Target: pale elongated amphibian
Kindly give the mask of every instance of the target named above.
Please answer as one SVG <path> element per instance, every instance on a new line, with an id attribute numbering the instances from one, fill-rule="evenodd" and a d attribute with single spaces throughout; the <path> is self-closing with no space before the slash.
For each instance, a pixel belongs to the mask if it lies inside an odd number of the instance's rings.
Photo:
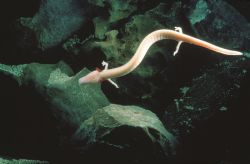
<path id="1" fill-rule="evenodd" d="M 227 49 L 214 45 L 210 43 L 193 37 L 173 30 L 163 29 L 159 30 L 157 30 L 149 34 L 143 39 L 132 58 L 125 64 L 119 67 L 110 69 L 106 69 L 101 71 L 97 70 L 91 72 L 85 76 L 79 79 L 79 83 L 81 84 L 88 83 L 96 83 L 112 78 L 124 76 L 134 70 L 141 62 L 142 61 L 151 45 L 160 40 L 167 39 L 171 39 L 175 40 L 179 42 L 184 42 L 192 44 L 203 47 L 216 52 L 226 55 L 244 55 L 240 52 L 236 51 Z"/>

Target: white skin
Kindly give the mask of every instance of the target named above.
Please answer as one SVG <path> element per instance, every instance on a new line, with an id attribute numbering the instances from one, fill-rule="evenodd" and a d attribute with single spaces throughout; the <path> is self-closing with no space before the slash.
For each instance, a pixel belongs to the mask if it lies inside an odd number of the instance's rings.
<path id="1" fill-rule="evenodd" d="M 133 71 L 141 62 L 145 56 L 149 48 L 156 42 L 165 39 L 172 39 L 178 41 L 179 43 L 175 52 L 174 51 L 174 55 L 176 54 L 178 50 L 181 43 L 184 42 L 206 48 L 213 51 L 226 55 L 233 55 L 231 56 L 244 55 L 240 52 L 236 51 L 222 48 L 205 41 L 201 40 L 185 34 L 184 35 L 180 29 L 173 30 L 163 29 L 161 30 L 157 30 L 147 35 L 140 44 L 132 58 L 125 64 L 121 66 L 116 68 L 108 69 L 107 68 L 102 71 L 96 71 L 96 70 L 91 72 L 85 76 L 79 79 L 79 84 L 93 83 L 97 83 L 106 80 L 110 80 L 110 78 L 114 78 L 123 76 Z"/>

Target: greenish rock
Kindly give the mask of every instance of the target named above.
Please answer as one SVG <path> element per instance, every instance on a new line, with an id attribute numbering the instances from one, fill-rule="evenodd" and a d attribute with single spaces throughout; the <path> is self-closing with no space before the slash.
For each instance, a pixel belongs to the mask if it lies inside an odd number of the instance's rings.
<path id="1" fill-rule="evenodd" d="M 206 19 L 207 15 L 211 12 L 208 8 L 208 6 L 205 0 L 201 0 L 197 2 L 194 9 L 190 14 L 189 16 L 191 24 L 193 25 L 205 19 Z"/>
<path id="2" fill-rule="evenodd" d="M 18 129 L 17 133 L 7 130 L 2 135 L 0 143 L 2 143 L 7 137 L 11 138 L 10 141 L 19 146 L 12 148 L 19 153 L 27 152 L 36 157 L 36 152 L 40 152 L 40 153 L 44 159 L 51 158 L 51 153 L 56 151 L 60 152 L 53 156 L 53 159 L 59 163 L 62 163 L 62 152 L 66 151 L 69 148 L 67 146 L 71 138 L 71 136 L 79 126 L 99 109 L 110 104 L 108 100 L 101 90 L 100 84 L 93 84 L 79 85 L 78 79 L 90 72 L 86 69 L 84 69 L 75 75 L 69 66 L 63 62 L 60 62 L 56 64 L 44 64 L 34 63 L 22 65 L 12 66 L 1 64 L 0 67 L 0 75 L 9 82 L 2 81 L 5 86 L 2 91 L 2 95 L 5 95 L 14 100 L 5 99 L 10 102 L 15 101 L 16 105 L 7 104 L 6 110 L 8 111 L 1 110 L 2 119 L 0 123 L 5 123 Z M 3 119 L 5 113 L 7 117 L 13 117 L 22 122 L 20 123 L 10 123 L 8 119 Z M 5 147 L 0 148 L 0 151 L 4 151 L 12 156 L 12 152 L 8 152 L 12 144 L 4 144 Z M 14 96 L 8 96 L 11 90 L 14 94 Z M 15 85 L 14 81 L 20 85 Z M 25 138 L 31 138 L 28 140 Z M 42 142 L 37 142 L 41 140 Z"/>
<path id="3" fill-rule="evenodd" d="M 45 161 L 32 160 L 22 159 L 8 159 L 0 158 L 0 163 L 3 164 L 49 164 L 49 162 Z"/>
<path id="4" fill-rule="evenodd" d="M 182 87 L 181 89 L 180 87 L 180 92 L 184 95 L 188 92 L 189 88 L 190 87 Z"/>
<path id="5" fill-rule="evenodd" d="M 85 69 L 74 75 L 73 71 L 64 62 L 60 62 L 56 64 L 44 64 L 34 63 L 16 66 L 0 65 L 0 73 L 1 73 L 19 82 L 19 87 L 30 86 L 37 94 L 41 95 L 41 104 L 45 102 L 42 99 L 46 100 L 51 114 L 56 121 L 56 132 L 59 137 L 55 144 L 60 146 L 59 150 L 65 149 L 65 157 L 61 159 L 54 159 L 60 163 L 90 161 L 102 161 L 113 162 L 121 159 L 130 163 L 138 161 L 145 162 L 149 160 L 154 161 L 170 160 L 175 154 L 175 147 L 177 142 L 174 136 L 167 131 L 155 114 L 148 110 L 135 106 L 125 106 L 110 104 L 106 97 L 102 92 L 99 84 L 94 84 L 78 85 L 78 79 L 90 72 Z M 101 158 L 91 158 L 95 156 L 97 151 Z M 26 114 L 24 109 L 23 114 Z"/>
<path id="6" fill-rule="evenodd" d="M 0 163 L 3 164 L 49 164 L 49 162 L 45 161 L 32 160 L 22 159 L 6 159 L 0 158 Z"/>
<path id="7" fill-rule="evenodd" d="M 78 48 L 82 43 L 81 39 L 75 35 L 73 37 L 68 39 L 67 41 L 63 43 L 63 47 L 67 52 L 72 53 L 76 55 L 80 53 L 80 50 Z"/>
<path id="8" fill-rule="evenodd" d="M 184 136 L 196 129 L 196 124 L 200 122 L 218 117 L 218 111 L 224 111 L 225 113 L 229 111 L 227 108 L 231 102 L 237 98 L 238 94 L 242 91 L 242 87 L 246 78 L 248 77 L 249 65 L 248 52 L 250 49 L 245 45 L 248 45 L 250 40 L 249 24 L 244 17 L 241 16 L 240 13 L 227 3 L 221 0 L 195 0 L 191 3 L 187 3 L 184 10 L 183 10 L 192 28 L 201 38 L 223 47 L 231 49 L 244 49 L 244 54 L 246 57 L 239 56 L 231 58 L 228 58 L 223 55 L 215 55 L 217 64 L 213 64 L 213 67 L 209 69 L 204 69 L 199 75 L 195 76 L 187 90 L 182 90 L 187 86 L 180 88 L 181 96 L 170 105 L 167 106 L 168 111 L 165 115 L 163 120 L 170 129 L 174 131 L 177 136 Z M 236 25 L 235 22 L 239 22 Z"/>
<path id="9" fill-rule="evenodd" d="M 250 53 L 248 52 L 244 52 L 244 56 L 247 56 L 245 57 L 250 58 Z"/>
<path id="10" fill-rule="evenodd" d="M 103 8 L 107 6 L 109 6 L 108 10 L 109 16 L 102 16 L 94 18 L 93 20 L 95 27 L 95 36 L 101 39 L 104 39 L 105 34 L 110 28 L 112 24 L 117 22 L 120 20 L 128 18 L 131 15 L 138 10 L 138 8 L 139 4 L 144 3 L 148 0 L 126 0 L 122 1 L 112 0 L 88 0 L 88 2 L 92 4 Z"/>
<path id="11" fill-rule="evenodd" d="M 137 163 L 158 162 L 164 159 L 165 162 L 175 155 L 176 140 L 174 136 L 166 130 L 161 122 L 155 114 L 148 110 L 135 106 L 125 106 L 112 104 L 100 109 L 88 119 L 84 121 L 74 136 L 74 147 L 80 152 L 83 159 L 88 159 L 92 162 L 127 163 Z"/>
<path id="12" fill-rule="evenodd" d="M 41 2 L 39 11 L 31 18 L 20 18 L 19 21 L 23 26 L 27 27 L 32 30 L 35 34 L 38 41 L 38 46 L 43 50 L 56 46 L 82 27 L 85 22 L 85 18 L 84 14 L 85 12 L 84 3 L 80 1 L 76 0 L 45 0 Z"/>
<path id="13" fill-rule="evenodd" d="M 19 65 L 10 65 L 0 64 L 0 70 L 2 73 L 7 75 L 13 78 L 17 81 L 20 86 L 22 82 L 23 72 L 24 68 L 28 65 L 27 64 Z"/>
<path id="14" fill-rule="evenodd" d="M 223 112 L 227 111 L 227 107 L 222 106 L 219 110 Z"/>
<path id="15" fill-rule="evenodd" d="M 242 90 L 243 85 L 245 80 L 249 75 L 243 72 L 250 69 L 250 61 L 247 59 L 242 57 L 240 58 L 222 62 L 214 66 L 214 68 L 208 69 L 200 76 L 193 79 L 192 84 L 187 88 L 189 88 L 186 92 L 182 92 L 180 97 L 177 99 L 175 99 L 175 103 L 172 104 L 167 107 L 167 111 L 163 119 L 167 126 L 178 136 L 184 136 L 189 133 L 196 129 L 195 125 L 199 122 L 216 117 L 218 115 L 218 111 L 228 112 L 227 106 L 235 99 L 237 99 L 237 97 Z"/>
<path id="16" fill-rule="evenodd" d="M 104 7 L 107 5 L 111 6 L 110 7 L 109 12 L 109 23 L 110 23 L 126 18 L 131 14 L 137 10 L 138 8 L 138 4 L 141 3 L 145 2 L 147 0 L 126 0 L 122 1 L 110 0 L 89 0 L 89 3 L 96 5 L 100 7 Z"/>
<path id="17" fill-rule="evenodd" d="M 66 122 L 68 121 L 72 124 L 76 125 L 80 125 L 82 121 L 86 120 L 88 118 L 98 109 L 109 104 L 109 102 L 106 97 L 102 92 L 99 84 L 93 85 L 90 84 L 86 85 L 78 85 L 78 79 L 82 76 L 90 72 L 86 69 L 80 71 L 77 75 L 73 76 L 73 71 L 64 62 L 60 62 L 56 64 L 40 64 L 36 63 L 21 65 L 13 66 L 9 66 L 2 64 L 0 66 L 0 73 L 3 73 L 13 78 L 18 82 L 20 86 L 33 86 L 35 91 L 44 97 L 50 104 L 52 109 L 53 109 L 54 115 L 58 114 L 57 118 L 59 118 Z"/>
<path id="18" fill-rule="evenodd" d="M 213 43 L 227 48 L 234 49 L 238 49 L 242 47 L 246 47 L 245 44 L 250 42 L 249 37 L 245 37 L 250 35 L 249 29 L 250 25 L 246 19 L 234 8 L 226 2 L 222 0 L 195 0 L 191 3 L 187 3 L 186 9 L 182 11 L 184 11 L 187 18 L 190 23 L 192 28 L 200 37 Z M 237 25 L 234 23 L 237 22 Z"/>

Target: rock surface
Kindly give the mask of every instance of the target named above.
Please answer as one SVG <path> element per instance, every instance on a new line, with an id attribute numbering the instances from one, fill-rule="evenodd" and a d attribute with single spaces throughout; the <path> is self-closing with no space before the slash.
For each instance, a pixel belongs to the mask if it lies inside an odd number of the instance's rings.
<path id="1" fill-rule="evenodd" d="M 17 160 L 13 159 L 9 160 L 11 159 L 6 159 L 0 158 L 0 163 L 3 164 L 49 164 L 49 162 L 43 161 L 33 160 L 19 159 Z"/>
<path id="2" fill-rule="evenodd" d="M 209 117 L 213 117 L 215 112 L 227 105 L 231 99 L 235 98 L 239 95 L 237 93 L 241 90 L 241 86 L 248 77 L 249 68 L 249 60 L 247 56 L 248 53 L 244 53 L 246 57 L 235 57 L 231 58 L 223 56 L 217 56 L 218 59 L 217 64 L 213 65 L 212 68 L 204 69 L 200 76 L 193 78 L 191 87 L 184 86 L 180 88 L 181 96 L 179 99 L 175 99 L 174 103 L 168 107 L 168 111 L 172 111 L 178 113 L 178 117 L 174 117 L 175 121 L 167 118 L 168 126 L 179 119 L 178 128 L 185 126 L 184 129 L 188 132 L 193 128 L 190 122 L 194 121 L 192 118 L 196 121 L 208 118 Z M 236 49 L 244 49 L 245 51 L 249 51 L 250 47 L 245 47 L 249 42 L 250 34 L 249 30 L 250 24 L 231 6 L 223 1 L 219 0 L 220 1 L 206 0 L 196 0 L 185 6 L 185 12 L 191 26 L 197 33 L 208 40 L 214 39 L 216 44 L 224 44 L 229 47 L 232 47 Z M 174 115 L 168 113 L 165 115 L 172 116 Z M 233 22 L 241 22 L 238 24 L 233 24 Z M 226 14 L 224 13 L 227 11 L 231 11 Z M 243 33 L 239 33 L 239 28 L 240 30 Z M 183 113 L 183 116 L 179 113 Z"/>
<path id="3" fill-rule="evenodd" d="M 33 86 L 36 91 L 43 96 L 50 102 L 54 109 L 60 110 L 57 112 L 65 114 L 65 118 L 69 120 L 73 121 L 78 124 L 89 117 L 98 109 L 109 104 L 109 102 L 105 96 L 101 91 L 100 85 L 82 85 L 82 86 L 78 84 L 78 79 L 85 74 L 87 74 L 89 71 L 85 69 L 74 76 L 72 71 L 64 62 L 60 62 L 56 64 L 40 64 L 36 63 L 14 66 L 9 66 L 1 64 L 0 70 L 4 73 L 11 76 L 17 80 L 20 85 L 28 85 Z"/>
<path id="4" fill-rule="evenodd" d="M 55 148 L 51 151 L 60 151 L 59 155 L 66 156 L 62 158 L 56 157 L 52 161 L 59 163 L 67 163 L 71 162 L 76 163 L 84 161 L 92 162 L 96 161 L 116 162 L 122 160 L 120 163 L 130 163 L 152 161 L 157 161 L 170 160 L 175 154 L 175 147 L 177 142 L 173 135 L 168 132 L 155 114 L 145 109 L 134 106 L 109 105 L 109 102 L 100 90 L 100 84 L 78 85 L 78 78 L 89 72 L 86 69 L 72 77 L 72 71 L 63 61 L 56 64 L 41 64 L 35 63 L 15 66 L 11 66 L 0 64 L 0 73 L 12 78 L 17 82 L 20 87 L 30 86 L 35 92 L 41 96 L 40 100 L 36 101 L 34 105 L 39 106 L 43 104 L 45 99 L 48 105 L 46 110 L 51 118 L 50 122 L 53 128 L 47 131 L 46 129 L 40 129 L 41 133 L 48 133 L 48 136 L 55 138 L 54 144 Z M 24 109 L 21 116 L 33 113 L 27 113 L 29 109 Z M 41 114 L 40 110 L 44 110 L 43 106 L 35 108 Z M 33 136 L 31 133 L 20 135 L 26 138 L 26 135 Z M 22 124 L 16 125 L 22 132 Z M 52 140 L 44 140 L 45 144 L 49 144 Z M 34 125 L 40 127 L 39 123 L 33 121 Z M 38 149 L 42 145 L 36 144 Z M 46 156 L 43 158 L 50 159 L 50 157 Z M 30 145 L 33 142 L 26 141 Z M 38 140 L 43 139 L 36 136 Z M 115 153 L 118 157 L 113 157 Z M 24 108 L 22 105 L 18 108 Z M 26 121 L 27 117 L 22 119 Z M 99 157 L 93 159 L 93 156 Z M 35 100 L 34 97 L 29 99 Z M 24 91 L 28 90 L 26 87 Z M 49 131 L 54 130 L 54 132 Z"/>
<path id="5" fill-rule="evenodd" d="M 71 136 L 84 120 L 88 119 L 96 110 L 109 104 L 109 102 L 101 90 L 99 85 L 88 85 L 80 86 L 78 83 L 78 79 L 85 74 L 89 72 L 86 69 L 74 76 L 72 71 L 63 61 L 56 64 L 41 64 L 35 63 L 23 65 L 11 66 L 0 64 L 0 70 L 1 80 L 3 85 L 1 89 L 2 91 L 1 100 L 6 103 L 6 109 L 1 111 L 1 125 L 9 124 L 14 130 L 8 130 L 1 136 L 3 144 L 0 149 L 0 152 L 8 153 L 12 154 L 12 152 L 5 151 L 11 147 L 15 147 L 17 152 L 21 156 L 27 153 L 34 154 L 43 159 L 58 158 L 56 157 L 51 157 L 52 153 L 49 151 L 63 151 L 66 144 Z M 13 122 L 9 121 L 8 117 L 12 117 L 16 118 L 17 122 Z M 5 138 L 9 138 L 10 142 L 3 142 Z M 15 83 L 11 79 L 15 79 Z M 14 146 L 16 143 L 18 146 Z M 40 140 L 44 142 L 39 142 Z"/>
<path id="6" fill-rule="evenodd" d="M 238 144 L 244 146 L 250 144 L 247 138 L 241 136 L 242 132 L 245 136 L 250 136 L 250 134 L 244 130 L 249 121 L 244 115 L 248 112 L 243 109 L 248 108 L 247 98 L 244 96 L 248 95 L 249 90 L 247 85 L 249 77 L 250 65 L 247 53 L 244 52 L 246 57 L 235 57 L 231 58 L 223 56 L 217 56 L 217 63 L 202 71 L 201 75 L 194 78 L 190 84 L 180 88 L 180 97 L 176 98 L 173 104 L 168 106 L 163 119 L 166 125 L 175 136 L 179 136 L 181 142 L 188 147 L 180 151 L 179 161 L 183 160 L 189 163 L 203 163 L 205 158 L 207 163 L 214 163 L 214 161 L 220 161 L 224 162 L 236 160 L 242 164 L 249 160 L 244 155 L 244 151 L 238 150 Z M 225 45 L 225 47 L 232 47 L 236 49 L 242 49 L 247 52 L 249 49 L 249 24 L 234 8 L 223 1 L 205 0 L 196 0 L 191 3 L 186 5 L 185 12 L 192 29 L 202 37 L 219 45 Z M 236 146 L 233 140 L 241 140 Z M 232 134 L 233 128 L 238 132 Z M 202 153 L 200 149 L 204 150 Z"/>
<path id="7" fill-rule="evenodd" d="M 105 35 L 106 32 L 110 31 L 113 27 L 114 26 L 118 26 L 120 22 L 129 18 L 136 13 L 141 12 L 146 9 L 151 7 L 153 3 L 154 4 L 157 4 L 158 0 L 151 2 L 147 0 L 126 0 L 122 1 L 108 0 L 89 0 L 89 3 L 100 7 L 104 9 L 107 14 L 105 15 L 101 15 L 93 19 L 94 24 L 95 28 L 95 36 L 100 39 L 104 39 Z"/>
<path id="8" fill-rule="evenodd" d="M 84 11 L 85 13 L 84 2 L 77 0 L 45 0 L 41 2 L 39 11 L 31 18 L 21 18 L 20 23 L 24 26 L 29 28 L 35 33 L 38 43 L 39 48 L 43 49 L 43 50 L 51 47 L 56 46 L 68 37 L 74 32 L 80 29 L 85 22 Z"/>
<path id="9" fill-rule="evenodd" d="M 176 132 L 175 134 L 178 136 L 184 136 L 188 133 L 195 129 L 198 122 L 213 118 L 219 113 L 223 111 L 227 111 L 230 105 L 230 101 L 235 100 L 241 91 L 245 84 L 245 80 L 249 77 L 250 63 L 249 59 L 243 58 L 234 60 L 226 61 L 214 66 L 214 68 L 209 69 L 205 71 L 202 75 L 192 80 L 192 85 L 188 87 L 187 86 L 180 89 L 182 97 L 175 99 L 175 103 L 169 106 L 165 114 L 165 118 L 166 124 L 169 128 Z"/>
<path id="10" fill-rule="evenodd" d="M 225 47 L 229 47 L 232 49 L 241 49 L 246 50 L 250 48 L 247 45 L 250 43 L 249 38 L 250 33 L 249 31 L 250 25 L 246 19 L 236 10 L 229 4 L 222 0 L 195 0 L 186 6 L 185 12 L 193 30 L 201 37 L 218 45 L 222 45 Z"/>
<path id="11" fill-rule="evenodd" d="M 152 112 L 136 106 L 124 106 L 112 104 L 110 105 L 98 110 L 92 117 L 83 122 L 81 126 L 73 137 L 75 145 L 72 147 L 78 148 L 76 152 L 80 152 L 83 159 L 89 159 L 89 161 L 96 163 L 100 162 L 109 163 L 131 163 L 162 162 L 164 158 L 166 163 L 175 154 L 176 140 L 173 135 L 166 130 L 160 120 Z"/>

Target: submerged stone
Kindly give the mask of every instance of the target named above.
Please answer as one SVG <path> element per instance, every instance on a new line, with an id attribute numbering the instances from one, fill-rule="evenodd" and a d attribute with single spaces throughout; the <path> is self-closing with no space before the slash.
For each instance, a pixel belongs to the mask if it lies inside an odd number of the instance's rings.
<path id="1" fill-rule="evenodd" d="M 230 49 L 247 48 L 246 45 L 250 43 L 249 37 L 245 37 L 250 35 L 249 30 L 250 26 L 246 19 L 234 8 L 226 2 L 222 0 L 195 0 L 191 3 L 187 3 L 186 8 L 184 11 L 190 23 L 193 30 L 202 37 L 206 40 L 210 41 L 213 43 Z"/>
<path id="2" fill-rule="evenodd" d="M 112 104 L 100 109 L 91 117 L 82 123 L 80 127 L 73 137 L 74 145 L 75 149 L 80 152 L 83 159 L 87 159 L 92 162 L 131 163 L 159 162 L 163 160 L 167 161 L 175 155 L 176 140 L 173 135 L 166 130 L 161 122 L 153 112 L 136 106 L 124 106 Z"/>
<path id="3" fill-rule="evenodd" d="M 88 73 L 89 71 L 85 69 L 77 74 L 78 75 L 73 76 L 73 71 L 64 62 L 60 62 L 56 64 L 40 64 L 36 63 L 21 65 L 14 66 L 10 66 L 2 64 L 0 66 L 0 70 L 3 73 L 12 77 L 22 86 L 28 85 L 33 86 L 35 91 L 47 99 L 54 108 L 61 111 L 60 113 L 65 115 L 70 120 L 78 123 L 86 119 L 99 108 L 108 105 L 109 103 L 107 99 L 101 90 L 100 85 L 96 84 L 80 85 L 78 83 L 78 79 Z M 57 112 L 56 110 L 53 112 Z"/>
<path id="4" fill-rule="evenodd" d="M 72 71 L 63 61 L 56 64 L 41 64 L 35 63 L 23 65 L 15 66 L 0 65 L 0 72 L 13 79 L 18 81 L 20 87 L 27 87 L 31 89 L 37 94 L 41 96 L 39 100 L 31 99 L 36 101 L 37 108 L 35 113 L 42 112 L 38 110 L 44 110 L 48 111 L 48 116 L 56 122 L 50 126 L 55 126 L 54 132 L 47 131 L 43 128 L 40 129 L 40 133 L 45 133 L 57 141 L 53 143 L 56 148 L 51 151 L 62 151 L 63 158 L 55 157 L 54 161 L 61 163 L 71 162 L 76 163 L 84 161 L 93 162 L 110 162 L 129 163 L 137 162 L 141 163 L 149 161 L 154 162 L 170 161 L 175 154 L 175 147 L 177 142 L 174 136 L 166 130 L 161 122 L 155 114 L 148 110 L 135 106 L 109 105 L 109 102 L 101 90 L 99 84 L 92 84 L 78 85 L 78 79 L 88 73 L 89 71 L 85 69 L 74 76 Z M 28 116 L 35 112 L 27 113 L 30 110 L 24 109 L 21 114 Z M 22 136 L 28 138 L 33 136 L 32 132 Z M 38 107 L 40 106 L 44 107 L 44 99 L 48 105 L 46 109 Z M 18 126 L 22 129 L 22 123 Z M 43 146 L 38 144 L 37 147 L 38 148 Z M 52 141 L 47 141 L 46 145 L 48 144 Z M 38 123 L 37 128 L 41 127 Z M 29 145 L 28 140 L 25 144 Z M 44 137 L 43 134 L 38 136 Z"/>
<path id="5" fill-rule="evenodd" d="M 125 0 L 121 1 L 113 0 L 89 0 L 89 4 L 90 3 L 105 9 L 103 10 L 107 10 L 108 14 L 106 15 L 100 15 L 100 16 L 93 19 L 93 20 L 95 27 L 95 36 L 100 39 L 104 39 L 105 37 L 105 33 L 112 29 L 112 26 L 116 24 L 119 25 L 119 21 L 125 20 L 129 18 L 134 14 L 142 9 L 148 1 L 149 0 Z M 156 0 L 157 3 L 158 0 Z"/>
<path id="6" fill-rule="evenodd" d="M 5 129 L 0 138 L 0 151 L 10 155 L 11 156 L 13 150 L 14 152 L 26 155 L 27 154 L 41 157 L 42 159 L 53 158 L 55 161 L 61 159 L 61 152 L 63 152 L 72 135 L 79 126 L 95 112 L 100 108 L 109 105 L 109 102 L 106 97 L 102 92 L 99 84 L 93 85 L 79 85 L 78 79 L 88 73 L 90 72 L 86 69 L 85 69 L 74 76 L 72 70 L 63 61 L 56 64 L 43 64 L 35 63 L 22 65 L 12 66 L 1 64 L 0 67 L 0 76 L 3 77 L 2 81 L 2 96 L 1 100 L 7 102 L 5 108 L 1 110 L 1 124 L 6 125 L 12 130 Z M 16 118 L 14 122 L 10 121 L 12 117 Z M 60 152 L 55 155 L 51 152 Z M 12 151 L 7 151 L 12 147 L 13 147 Z M 6 142 L 7 137 L 10 142 Z M 12 146 L 12 144 L 16 144 L 18 146 Z M 14 80 L 17 84 L 13 83 Z M 10 103 L 15 102 L 13 105 Z M 42 142 L 37 142 L 41 140 Z"/>
<path id="7" fill-rule="evenodd" d="M 49 162 L 45 161 L 32 160 L 22 159 L 6 159 L 0 158 L 0 163 L 3 164 L 49 164 Z"/>
<path id="8" fill-rule="evenodd" d="M 20 23 L 24 26 L 30 28 L 35 34 L 38 41 L 38 46 L 42 49 L 46 49 L 51 47 L 56 46 L 68 37 L 74 32 L 80 29 L 85 22 L 84 12 L 85 13 L 84 3 L 80 1 L 76 0 L 45 0 L 41 2 L 39 11 L 31 18 L 21 18 Z"/>

